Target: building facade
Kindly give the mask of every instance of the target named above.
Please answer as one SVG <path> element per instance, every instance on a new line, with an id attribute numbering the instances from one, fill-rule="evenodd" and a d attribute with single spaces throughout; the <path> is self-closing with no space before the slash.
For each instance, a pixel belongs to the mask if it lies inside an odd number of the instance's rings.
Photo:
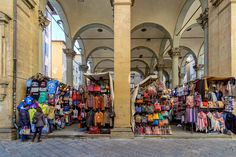
<path id="1" fill-rule="evenodd" d="M 165 74 L 171 82 L 172 87 L 177 86 L 181 81 L 182 77 L 180 65 L 185 57 L 191 54 L 195 62 L 196 77 L 201 77 L 204 70 L 204 76 L 236 76 L 236 41 L 236 17 L 236 5 L 235 0 L 180 0 L 176 1 L 170 0 L 152 0 L 148 1 L 140 0 L 98 0 L 86 0 L 82 1 L 74 0 L 69 1 L 59 0 L 0 0 L 0 54 L 1 58 L 0 73 L 0 139 L 14 139 L 16 134 L 14 126 L 16 123 L 16 105 L 21 101 L 24 96 L 25 90 L 25 80 L 36 73 L 48 71 L 44 68 L 43 46 L 44 40 L 42 33 L 48 25 L 48 20 L 45 14 L 47 3 L 49 3 L 56 8 L 58 14 L 63 22 L 65 37 L 65 47 L 64 51 L 66 58 L 66 82 L 73 86 L 73 68 L 75 53 L 73 48 L 76 41 L 81 45 L 81 64 L 79 69 L 82 73 L 87 71 L 87 62 L 92 61 L 92 71 L 114 71 L 115 107 L 116 116 L 115 123 L 115 130 L 130 129 L 130 72 L 137 67 L 143 73 L 147 75 L 152 73 L 157 70 L 160 78 Z"/>

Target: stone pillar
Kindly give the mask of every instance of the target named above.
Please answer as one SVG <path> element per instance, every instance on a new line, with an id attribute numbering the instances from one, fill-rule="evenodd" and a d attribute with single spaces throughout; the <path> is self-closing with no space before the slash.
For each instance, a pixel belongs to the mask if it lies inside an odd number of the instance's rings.
<path id="1" fill-rule="evenodd" d="M 160 81 L 163 82 L 163 75 L 164 63 L 159 63 L 158 66 L 158 76 Z"/>
<path id="2" fill-rule="evenodd" d="M 12 117 L 13 113 L 12 102 L 12 88 L 11 83 L 13 78 L 8 76 L 13 74 L 9 73 L 11 68 L 12 68 L 12 63 L 10 59 L 8 58 L 10 57 L 12 52 L 10 46 L 13 43 L 10 43 L 9 31 L 10 23 L 9 25 L 10 20 L 11 20 L 9 16 L 4 13 L 0 11 L 0 139 L 15 139 L 15 129 L 13 129 Z"/>
<path id="3" fill-rule="evenodd" d="M 84 77 L 84 73 L 87 73 L 88 69 L 88 66 L 86 65 L 80 65 L 81 75 L 81 79 L 82 83 L 81 81 L 82 85 L 85 85 L 86 83 L 86 77 Z"/>
<path id="4" fill-rule="evenodd" d="M 131 132 L 131 120 L 130 89 L 130 85 L 131 53 L 131 0 L 114 0 L 113 7 L 114 5 L 114 96 L 114 108 L 116 116 L 115 119 L 113 132 L 112 134 L 116 136 L 121 133 L 125 133 L 120 136 L 128 136 L 127 132 Z"/>
<path id="5" fill-rule="evenodd" d="M 63 49 L 63 50 L 66 55 L 66 80 L 67 84 L 73 86 L 73 60 L 76 54 L 72 49 Z"/>
<path id="6" fill-rule="evenodd" d="M 202 65 L 198 64 L 193 67 L 196 72 L 196 78 L 199 79 L 201 78 L 201 73 Z"/>
<path id="7" fill-rule="evenodd" d="M 207 76 L 208 74 L 208 57 L 209 59 L 208 54 L 208 7 L 200 16 L 197 20 L 198 24 L 200 24 L 202 28 L 204 31 L 204 75 Z"/>
<path id="8" fill-rule="evenodd" d="M 172 59 L 172 88 L 176 88 L 174 87 L 178 86 L 179 80 L 179 75 L 178 77 L 179 73 L 179 67 L 178 69 L 179 61 L 180 49 L 178 48 L 173 48 L 168 52 L 170 56 Z"/>

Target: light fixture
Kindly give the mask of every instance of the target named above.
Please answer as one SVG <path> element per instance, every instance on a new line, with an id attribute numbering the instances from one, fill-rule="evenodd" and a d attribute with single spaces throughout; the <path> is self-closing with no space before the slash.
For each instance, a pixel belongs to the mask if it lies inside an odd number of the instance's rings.
<path id="1" fill-rule="evenodd" d="M 142 32 L 146 32 L 148 30 L 146 28 L 142 28 L 141 30 Z"/>
<path id="2" fill-rule="evenodd" d="M 96 30 L 99 32 L 103 32 L 103 29 L 100 28 Z"/>
<path id="3" fill-rule="evenodd" d="M 187 31 L 191 31 L 193 29 L 191 27 L 186 30 Z"/>

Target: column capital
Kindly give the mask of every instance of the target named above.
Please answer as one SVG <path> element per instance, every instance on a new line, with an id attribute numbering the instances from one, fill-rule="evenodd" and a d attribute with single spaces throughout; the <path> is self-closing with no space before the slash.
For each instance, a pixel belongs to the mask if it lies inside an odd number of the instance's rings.
<path id="1" fill-rule="evenodd" d="M 8 24 L 8 23 L 11 19 L 8 15 L 0 11 L 0 24 L 4 23 L 2 24 Z"/>
<path id="2" fill-rule="evenodd" d="M 40 9 L 39 11 L 38 9 L 38 15 L 39 25 L 43 31 L 47 26 L 48 26 L 51 21 L 47 19 L 47 18 Z"/>
<path id="3" fill-rule="evenodd" d="M 201 24 L 201 26 L 203 29 L 208 27 L 208 10 L 210 9 L 206 8 L 204 12 L 200 14 L 200 17 L 196 19 L 197 22 L 200 26 Z"/>
<path id="4" fill-rule="evenodd" d="M 86 71 L 87 73 L 88 67 L 87 65 L 86 65 L 80 65 L 80 67 L 81 71 L 85 73 Z"/>
<path id="5" fill-rule="evenodd" d="M 133 6 L 135 1 L 136 0 L 110 0 L 111 6 L 114 7 L 114 5 L 129 5 Z"/>
<path id="6" fill-rule="evenodd" d="M 69 57 L 73 59 L 75 57 L 76 53 L 75 54 L 74 50 L 67 48 L 65 49 L 63 49 L 63 51 L 66 55 L 66 57 Z"/>
<path id="7" fill-rule="evenodd" d="M 200 64 L 196 64 L 198 65 L 193 66 L 194 70 L 197 71 L 203 68 L 204 65 Z"/>
<path id="8" fill-rule="evenodd" d="M 175 56 L 179 56 L 180 54 L 180 48 L 172 48 L 172 49 L 168 51 L 169 56 L 172 58 Z"/>
<path id="9" fill-rule="evenodd" d="M 218 7 L 223 0 L 210 0 L 210 1 L 214 7 Z"/>

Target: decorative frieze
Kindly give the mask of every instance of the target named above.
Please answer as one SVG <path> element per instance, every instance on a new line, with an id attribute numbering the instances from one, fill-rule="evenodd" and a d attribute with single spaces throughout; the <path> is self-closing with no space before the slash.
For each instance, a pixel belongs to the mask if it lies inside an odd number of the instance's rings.
<path id="1" fill-rule="evenodd" d="M 210 1 L 214 7 L 218 7 L 223 0 L 210 0 Z"/>
<path id="2" fill-rule="evenodd" d="M 39 24 L 40 26 L 43 30 L 49 25 L 50 21 L 51 20 L 48 20 L 46 16 L 45 16 L 41 10 L 39 10 L 38 12 L 39 16 L 38 14 Z"/>
<path id="3" fill-rule="evenodd" d="M 201 26 L 203 29 L 208 27 L 208 11 L 209 9 L 208 8 L 206 9 L 205 10 L 201 15 L 200 13 L 200 17 L 196 19 L 197 22 L 200 26 L 201 24 Z"/>
<path id="4" fill-rule="evenodd" d="M 22 0 L 26 6 L 30 9 L 34 9 L 36 5 L 36 2 L 33 0 Z"/>

